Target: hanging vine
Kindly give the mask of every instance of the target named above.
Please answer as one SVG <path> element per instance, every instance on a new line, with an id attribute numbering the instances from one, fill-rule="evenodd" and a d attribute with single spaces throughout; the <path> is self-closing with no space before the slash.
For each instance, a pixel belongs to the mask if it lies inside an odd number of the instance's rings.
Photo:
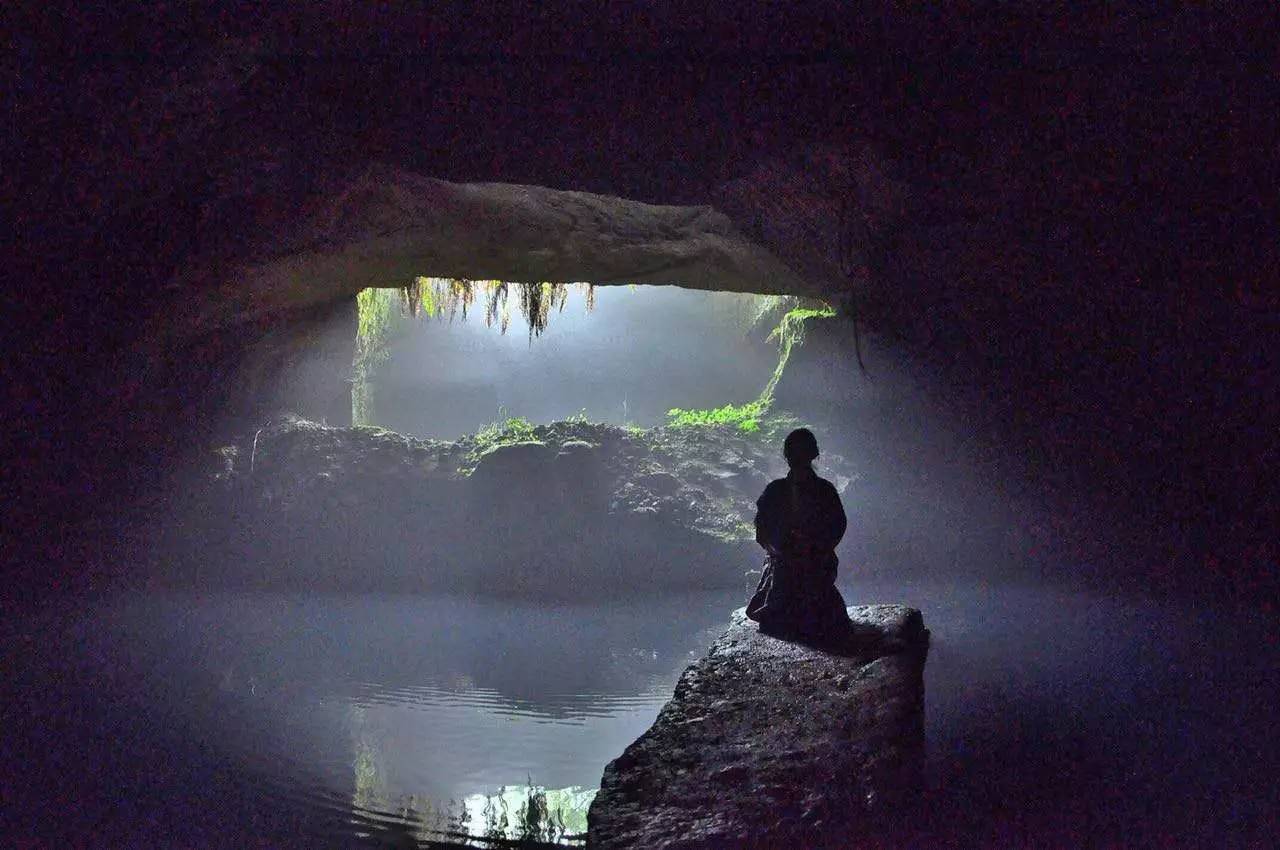
<path id="1" fill-rule="evenodd" d="M 358 317 L 357 341 L 352 373 L 352 416 L 354 424 L 372 424 L 372 374 L 388 355 L 388 343 L 401 322 L 410 318 L 446 318 L 451 322 L 460 314 L 464 321 L 480 299 L 486 326 L 497 326 L 504 335 L 510 326 L 512 299 L 526 322 L 530 339 L 544 333 L 552 314 L 564 310 L 572 287 L 583 291 L 587 311 L 593 311 L 595 304 L 594 285 L 588 283 L 520 282 L 421 277 L 400 288 L 368 288 L 357 295 Z"/>
<path id="2" fill-rule="evenodd" d="M 594 309 L 594 285 L 588 283 L 525 282 L 419 277 L 402 289 L 402 300 L 408 316 L 447 317 L 452 321 L 460 312 L 464 321 L 478 298 L 482 299 L 486 327 L 497 325 L 504 334 L 510 325 L 510 301 L 514 290 L 518 309 L 525 320 L 531 337 L 540 335 L 545 331 L 552 313 L 562 311 L 567 303 L 570 289 L 574 287 L 584 291 L 587 311 Z"/>

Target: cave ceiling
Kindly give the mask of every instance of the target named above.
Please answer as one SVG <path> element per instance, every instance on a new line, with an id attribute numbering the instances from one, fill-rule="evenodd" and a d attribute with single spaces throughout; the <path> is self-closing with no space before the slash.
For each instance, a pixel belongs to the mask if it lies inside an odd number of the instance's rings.
<path id="1" fill-rule="evenodd" d="M 727 216 L 708 206 L 655 205 L 599 194 L 502 183 L 454 183 L 385 167 L 373 167 L 336 192 L 286 236 L 263 243 L 253 261 L 229 267 L 209 259 L 195 261 L 170 282 L 181 308 L 165 313 L 165 322 L 176 333 L 204 332 L 232 323 L 258 320 L 351 297 L 364 288 L 404 286 L 418 276 L 519 281 L 588 281 L 597 284 L 672 284 L 691 288 L 772 294 L 822 295 L 813 277 L 805 277 L 765 247 L 742 233 Z"/>

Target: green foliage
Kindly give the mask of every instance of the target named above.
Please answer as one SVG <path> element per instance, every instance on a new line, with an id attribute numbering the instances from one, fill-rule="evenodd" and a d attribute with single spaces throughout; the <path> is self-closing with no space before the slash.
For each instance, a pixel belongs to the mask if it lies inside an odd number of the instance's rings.
<path id="1" fill-rule="evenodd" d="M 835 317 L 835 312 L 828 304 L 818 308 L 795 307 L 784 314 L 779 323 L 770 333 L 767 340 L 777 342 L 779 349 L 779 361 L 773 373 L 761 394 L 760 399 L 765 402 L 766 407 L 771 406 L 775 389 L 785 370 L 794 347 L 802 344 L 804 340 L 805 323 L 811 319 Z"/>
<path id="2" fill-rule="evenodd" d="M 760 399 L 740 405 L 727 404 L 718 408 L 708 409 L 689 409 L 673 408 L 668 411 L 669 425 L 676 427 L 732 426 L 746 433 L 756 433 L 759 429 L 759 420 L 767 412 L 767 408 Z"/>
<path id="3" fill-rule="evenodd" d="M 789 310 L 782 318 L 779 324 L 769 335 L 769 340 L 782 339 L 789 335 L 795 338 L 798 334 L 802 340 L 804 322 L 813 318 L 830 318 L 836 315 L 835 310 L 828 306 L 817 308 L 805 308 L 799 307 Z"/>
<path id="4" fill-rule="evenodd" d="M 688 409 L 674 408 L 668 411 L 669 426 L 678 427 L 732 426 L 745 434 L 757 435 L 762 434 L 772 439 L 782 424 L 789 424 L 794 418 L 786 417 L 788 423 L 783 423 L 781 417 L 771 413 L 775 389 L 786 367 L 794 347 L 803 343 L 805 323 L 811 319 L 834 317 L 835 311 L 825 304 L 820 307 L 794 307 L 784 314 L 778 324 L 768 336 L 768 341 L 775 341 L 779 348 L 779 361 L 765 387 L 755 400 L 737 405 L 731 404 L 709 409 Z M 774 307 L 781 303 L 798 303 L 797 298 L 784 301 L 780 296 Z"/>
<path id="5" fill-rule="evenodd" d="M 358 294 L 358 332 L 352 378 L 353 425 L 373 425 L 372 373 L 387 359 L 390 339 L 408 317 L 454 318 L 460 311 L 463 321 L 481 296 L 486 325 L 497 324 L 504 334 L 509 324 L 511 295 L 528 323 L 530 336 L 539 335 L 546 327 L 552 312 L 564 309 L 570 285 L 584 287 L 588 311 L 594 306 L 594 287 L 589 284 L 534 283 L 418 277 L 407 286 L 396 289 L 367 288 Z M 746 434 L 759 434 L 772 406 L 774 392 L 795 346 L 803 343 L 806 321 L 836 315 L 828 305 L 804 306 L 801 299 L 788 296 L 758 296 L 748 322 L 749 328 L 781 309 L 787 310 L 767 338 L 779 347 L 779 363 L 756 400 L 709 409 L 673 409 L 668 412 L 669 424 L 678 427 L 731 426 Z M 475 457 L 496 446 L 533 439 L 532 423 L 515 416 L 482 428 L 476 435 Z M 585 410 L 569 421 L 586 421 Z"/>
<path id="6" fill-rule="evenodd" d="M 354 425 L 372 425 L 372 374 L 388 357 L 387 345 L 394 331 L 403 318 L 402 299 L 400 290 L 369 288 L 357 294 L 358 319 L 356 343 L 352 372 L 352 420 Z"/>
<path id="7" fill-rule="evenodd" d="M 530 336 L 538 336 L 547 328 L 552 312 L 564 311 L 571 286 L 583 290 L 588 312 L 594 308 L 594 285 L 587 283 L 570 284 L 545 281 L 521 282 L 425 277 L 420 276 L 404 288 L 403 302 L 409 315 L 441 318 L 446 316 L 452 321 L 460 312 L 464 321 L 481 298 L 486 326 L 497 324 L 503 334 L 508 329 L 511 315 L 510 303 L 513 293 L 517 305 L 528 326 Z"/>
<path id="8" fill-rule="evenodd" d="M 482 452 L 499 445 L 511 444 L 535 439 L 535 425 L 525 417 L 508 417 L 508 418 L 490 423 L 482 428 L 476 433 L 475 438 L 478 445 L 483 447 Z"/>
<path id="9" fill-rule="evenodd" d="M 470 475 L 474 471 L 480 460 L 485 454 L 499 447 L 538 440 L 535 424 L 523 417 L 508 417 L 490 423 L 482 428 L 470 439 L 471 445 L 459 467 L 459 471 L 466 475 Z"/>
<path id="10" fill-rule="evenodd" d="M 357 344 L 369 350 L 377 348 L 390 334 L 401 315 L 400 297 L 397 290 L 369 288 L 361 291 L 357 296 L 358 316 Z"/>

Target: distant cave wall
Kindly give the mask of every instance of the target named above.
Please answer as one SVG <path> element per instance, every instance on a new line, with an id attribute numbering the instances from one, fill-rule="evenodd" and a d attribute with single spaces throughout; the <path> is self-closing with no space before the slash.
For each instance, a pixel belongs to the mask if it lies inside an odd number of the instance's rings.
<path id="1" fill-rule="evenodd" d="M 1054 160 L 1059 150 L 1027 150 L 1041 141 L 1012 135 L 982 139 L 947 138 L 953 160 L 893 156 L 870 142 L 827 148 L 817 146 L 761 162 L 751 171 L 716 188 L 712 201 L 756 239 L 798 270 L 827 283 L 827 296 L 906 358 L 944 378 L 951 415 L 1007 452 L 1085 546 L 1074 549 L 1080 562 L 1126 560 L 1165 591 L 1209 581 L 1243 599 L 1276 593 L 1275 477 L 1266 472 L 1280 412 L 1269 345 L 1280 329 L 1274 296 L 1262 293 L 1255 271 L 1239 270 L 1198 237 L 1208 225 L 1173 207 L 1156 209 L 1139 194 L 1129 172 L 1078 173 L 1075 166 Z M 1097 120 L 1093 133 L 1060 142 L 1083 153 L 1102 147 L 1131 158 L 1132 169 L 1158 169 L 1164 184 L 1204 193 L 1207 188 L 1179 170 L 1181 147 L 1203 154 L 1180 133 L 1156 140 L 1119 125 L 1130 112 L 1118 107 Z M 1077 79 L 1047 77 L 1042 98 L 1082 110 L 1069 96 Z M 1107 103 L 1133 88 L 1114 67 Z M 839 348 L 844 371 L 854 370 L 852 338 Z M 1204 93 L 1183 88 L 1177 95 L 1194 102 Z"/>
<path id="2" fill-rule="evenodd" d="M 1060 469 L 1116 470 L 1107 484 L 1149 494 L 1180 495 L 1172 511 L 1190 527 L 1206 512 L 1226 535 L 1266 544 L 1276 489 L 1271 435 L 1280 419 L 1269 340 L 1277 334 L 1276 245 L 1260 188 L 1277 184 L 1272 97 L 1247 57 L 1267 54 L 1242 41 L 1217 9 L 1144 17 L 1107 15 L 1062 28 L 1059 15 L 1006 9 L 995 20 L 905 11 L 896 3 L 887 13 L 850 16 L 843 5 L 818 29 L 824 37 L 853 36 L 862 47 L 847 54 L 799 36 L 805 20 L 790 9 L 758 30 L 784 54 L 737 49 L 706 52 L 706 27 L 688 28 L 676 40 L 680 61 L 650 53 L 648 18 L 637 40 L 580 45 L 577 31 L 552 17 L 509 29 L 520 49 L 548 42 L 585 61 L 547 54 L 478 63 L 497 43 L 464 15 L 425 52 L 416 31 L 383 18 L 335 27 L 325 6 L 267 27 L 249 15 L 198 28 L 181 8 L 182 26 L 109 13 L 50 17 L 54 27 L 21 27 L 14 59 L 13 132 L 4 137 L 5 187 L 15 197 L 16 313 L 16 468 L 40 539 L 50 500 L 69 516 L 103 500 L 99 489 L 186 427 L 167 412 L 189 405 L 200 367 L 144 365 L 185 359 L 227 375 L 246 353 L 238 341 L 270 328 L 285 334 L 304 309 L 338 302 L 351 291 L 317 288 L 306 301 L 246 301 L 234 273 L 290 254 L 289 233 L 330 207 L 376 163 L 456 181 L 497 179 L 715 207 L 740 233 L 828 295 L 848 295 L 832 253 L 841 186 L 864 192 L 863 237 L 853 279 L 858 314 L 903 336 L 910 357 L 932 358 L 990 396 L 980 415 L 997 426 L 1012 412 L 1021 432 L 1056 450 Z M 243 311 L 243 326 L 181 317 L 172 301 Z M 118 369 L 116 362 L 157 331 L 148 318 L 186 328 Z M 828 160 L 824 150 L 843 150 L 855 167 Z M 62 49 L 45 52 L 39 36 L 54 35 Z M 393 218 L 377 239 L 400 240 Z M 82 43 L 113 46 L 86 55 Z"/>

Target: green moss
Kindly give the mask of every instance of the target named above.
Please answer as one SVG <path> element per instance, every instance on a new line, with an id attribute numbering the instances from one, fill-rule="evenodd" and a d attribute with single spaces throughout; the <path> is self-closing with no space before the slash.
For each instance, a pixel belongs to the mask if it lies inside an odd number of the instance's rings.
<path id="1" fill-rule="evenodd" d="M 784 372 L 794 348 L 803 344 L 806 324 L 809 320 L 830 318 L 836 315 L 831 307 L 824 305 L 819 308 L 795 308 L 784 314 L 779 323 L 768 336 L 768 340 L 776 342 L 779 348 L 779 361 L 760 397 L 767 407 L 772 405 L 774 391 Z"/>

